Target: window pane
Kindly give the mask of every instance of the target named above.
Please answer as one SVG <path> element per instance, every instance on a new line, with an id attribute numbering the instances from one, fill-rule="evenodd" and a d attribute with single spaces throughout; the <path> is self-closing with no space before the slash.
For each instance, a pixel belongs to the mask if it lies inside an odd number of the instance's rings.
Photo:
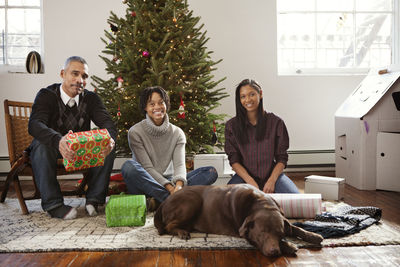
<path id="1" fill-rule="evenodd" d="M 40 0 L 8 0 L 8 5 L 11 6 L 40 6 Z"/>
<path id="2" fill-rule="evenodd" d="M 277 10 L 280 11 L 310 11 L 315 9 L 315 1 L 313 0 L 306 0 L 302 1 L 296 0 L 278 0 L 277 3 Z"/>
<path id="3" fill-rule="evenodd" d="M 378 11 L 391 11 L 392 9 L 392 0 L 356 0 L 356 10 L 359 11 L 373 11 L 371 12 Z"/>
<path id="4" fill-rule="evenodd" d="M 339 67 L 340 63 L 343 58 L 352 58 L 352 51 L 353 43 L 352 45 L 353 35 L 353 15 L 349 13 L 327 13 L 325 14 L 317 14 L 317 31 L 318 57 L 317 67 L 332 68 Z"/>
<path id="5" fill-rule="evenodd" d="M 8 27 L 7 50 L 7 63 L 13 65 L 24 65 L 27 54 L 31 51 L 34 50 L 41 53 L 40 18 L 40 9 L 8 9 Z"/>
<path id="6" fill-rule="evenodd" d="M 359 14 L 357 17 L 357 26 L 358 30 L 356 36 L 356 51 L 355 58 L 356 66 L 364 67 L 373 66 L 383 66 L 391 64 L 391 22 L 392 18 L 391 15 L 381 14 Z"/>
<path id="7" fill-rule="evenodd" d="M 5 5 L 5 0 L 0 0 L 0 5 L 4 5 L 3 6 Z"/>
<path id="8" fill-rule="evenodd" d="M 3 50 L 5 39 L 5 14 L 4 16 L 5 12 L 4 9 L 0 9 L 0 64 L 4 64 L 4 50 Z"/>
<path id="9" fill-rule="evenodd" d="M 4 30 L 5 28 L 5 11 L 4 9 L 0 9 L 0 31 Z"/>
<path id="10" fill-rule="evenodd" d="M 354 4 L 354 1 L 346 0 L 333 0 L 335 1 L 329 0 L 318 0 L 316 1 L 317 7 L 317 11 L 352 11 L 354 7 L 353 2 Z M 303 1 L 298 1 L 301 2 Z"/>
<path id="11" fill-rule="evenodd" d="M 304 0 L 278 0 L 277 28 L 278 38 L 278 69 L 284 73 L 294 71 L 301 73 L 303 69 L 337 69 L 342 68 L 365 69 L 390 65 L 392 63 L 394 39 L 398 34 L 398 24 L 393 25 L 393 18 L 395 14 L 393 0 Z"/>
<path id="12" fill-rule="evenodd" d="M 8 9 L 8 31 L 10 34 L 23 33 L 32 33 L 39 34 L 41 29 L 40 24 L 40 9 Z"/>
<path id="13" fill-rule="evenodd" d="M 279 52 L 278 56 L 280 56 L 279 61 L 281 65 L 278 67 L 283 68 L 284 66 L 292 68 L 296 68 L 305 64 L 314 64 L 315 60 L 315 55 L 313 51 L 315 51 L 315 38 L 314 19 L 314 15 L 310 14 L 283 14 L 278 17 L 278 42 Z M 296 23 L 291 23 L 296 20 Z"/>
<path id="14" fill-rule="evenodd" d="M 8 55 L 7 53 L 8 64 L 13 65 L 24 65 L 25 63 L 26 58 L 29 52 L 33 50 L 37 51 L 41 48 L 37 47 L 24 47 L 14 46 L 8 48 Z"/>

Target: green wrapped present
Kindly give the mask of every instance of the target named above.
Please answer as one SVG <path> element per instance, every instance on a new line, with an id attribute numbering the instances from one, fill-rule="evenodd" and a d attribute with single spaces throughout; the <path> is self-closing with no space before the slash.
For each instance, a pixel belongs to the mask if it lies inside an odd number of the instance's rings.
<path id="1" fill-rule="evenodd" d="M 146 199 L 144 195 L 133 195 L 125 194 L 121 193 L 120 195 L 111 195 L 106 207 L 105 214 L 106 212 L 106 223 L 108 227 L 123 226 L 144 226 L 146 219 Z"/>

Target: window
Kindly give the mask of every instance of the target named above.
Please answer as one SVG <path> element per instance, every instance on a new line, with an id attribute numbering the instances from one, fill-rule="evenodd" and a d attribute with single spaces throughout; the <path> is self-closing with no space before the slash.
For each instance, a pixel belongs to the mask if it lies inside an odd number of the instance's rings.
<path id="1" fill-rule="evenodd" d="M 41 0 L 0 0 L 0 66 L 25 66 L 26 58 L 30 51 L 36 51 L 41 54 L 42 50 L 41 25 Z"/>
<path id="2" fill-rule="evenodd" d="M 398 20 L 399 0 L 277 0 L 277 14 L 278 70 L 279 74 L 312 74 L 319 73 L 324 74 L 333 73 L 365 73 L 372 67 L 386 66 L 393 63 L 398 63 L 398 46 L 399 24 Z"/>

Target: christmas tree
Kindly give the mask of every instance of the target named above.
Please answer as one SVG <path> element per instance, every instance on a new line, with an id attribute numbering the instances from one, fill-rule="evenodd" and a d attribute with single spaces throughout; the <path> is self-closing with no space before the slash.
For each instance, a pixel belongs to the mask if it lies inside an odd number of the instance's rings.
<path id="1" fill-rule="evenodd" d="M 125 17 L 119 17 L 112 11 L 108 20 L 110 31 L 105 30 L 105 38 L 101 38 L 105 44 L 105 48 L 100 56 L 106 64 L 106 70 L 109 75 L 107 80 L 93 75 L 93 85 L 115 121 L 119 132 L 117 142 L 117 154 L 128 155 L 130 151 L 127 138 L 127 133 L 130 127 L 145 118 L 139 109 L 139 97 L 142 90 L 149 86 L 162 86 L 168 93 L 171 101 L 170 122 L 180 127 L 185 133 L 187 137 L 186 153 L 212 153 L 214 147 L 222 147 L 224 126 L 222 122 L 225 115 L 211 113 L 219 105 L 219 101 L 228 96 L 224 89 L 216 86 L 226 78 L 215 80 L 212 72 L 221 60 L 213 61 L 210 56 L 213 51 L 208 51 L 205 45 L 207 43 L 206 32 L 202 32 L 203 24 L 198 26 L 200 18 L 194 16 L 192 11 L 188 9 L 187 1 L 179 0 L 126 0 L 122 2 L 127 5 Z"/>

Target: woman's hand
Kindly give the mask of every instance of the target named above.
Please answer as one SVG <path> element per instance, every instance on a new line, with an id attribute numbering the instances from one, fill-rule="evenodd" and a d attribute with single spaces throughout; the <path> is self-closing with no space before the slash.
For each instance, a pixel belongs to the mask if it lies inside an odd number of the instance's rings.
<path id="1" fill-rule="evenodd" d="M 173 193 L 171 194 L 175 193 L 183 188 L 183 182 L 179 180 L 178 182 L 177 180 Z"/>
<path id="2" fill-rule="evenodd" d="M 249 178 L 249 181 L 247 183 L 257 188 L 258 189 L 260 189 L 258 185 L 255 180 L 251 178 L 250 180 Z"/>
<path id="3" fill-rule="evenodd" d="M 168 183 L 168 184 L 165 185 L 165 187 L 171 195 L 174 193 L 175 187 L 173 185 Z"/>
<path id="4" fill-rule="evenodd" d="M 264 186 L 263 191 L 263 192 L 268 193 L 274 193 L 275 191 L 275 181 L 272 179 L 268 179 Z"/>
<path id="5" fill-rule="evenodd" d="M 176 182 L 175 186 L 174 186 L 171 184 L 166 184 L 165 187 L 169 192 L 171 195 L 175 193 L 183 188 L 183 182 L 179 180 L 179 181 Z"/>

